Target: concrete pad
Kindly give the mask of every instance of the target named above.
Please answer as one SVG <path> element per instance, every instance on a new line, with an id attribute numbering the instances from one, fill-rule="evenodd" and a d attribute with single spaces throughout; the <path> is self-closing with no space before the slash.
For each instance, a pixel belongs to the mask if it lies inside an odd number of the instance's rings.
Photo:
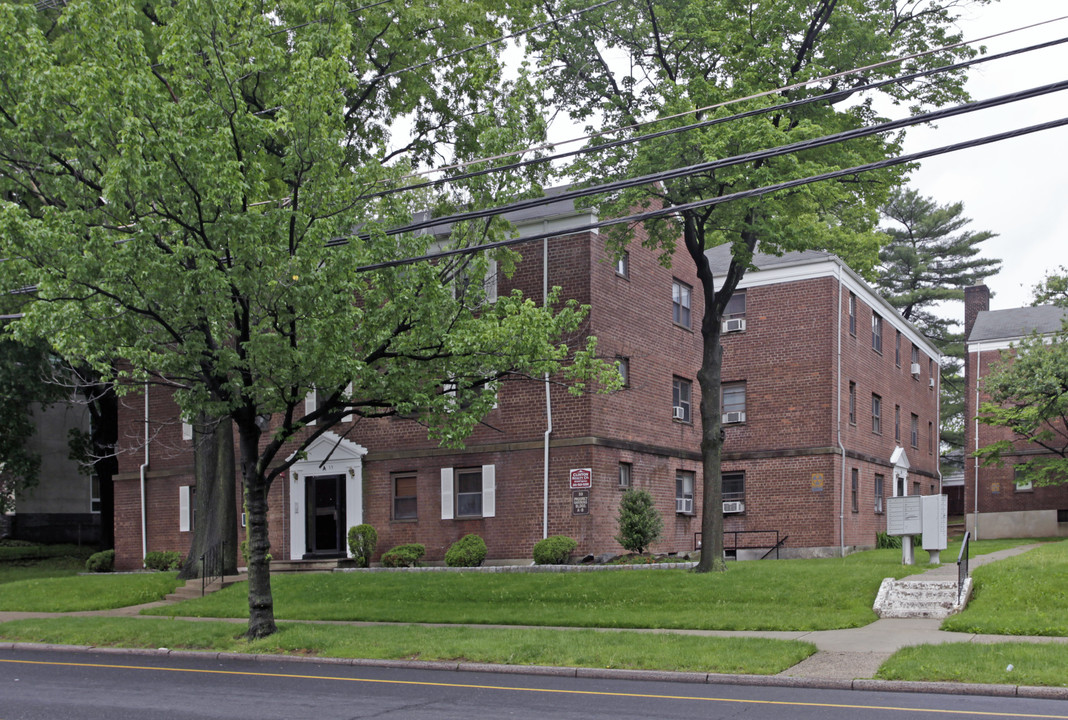
<path id="1" fill-rule="evenodd" d="M 781 678 L 791 677 L 820 678 L 843 680 L 852 680 L 856 678 L 872 678 L 883 662 L 891 656 L 892 652 L 818 652 L 796 665 L 775 676 Z"/>
<path id="2" fill-rule="evenodd" d="M 881 619 L 864 627 L 839 630 L 815 631 L 800 639 L 814 643 L 820 651 L 833 652 L 892 653 L 904 646 L 927 644 L 936 641 L 931 638 L 939 632 L 941 620 L 928 618 L 916 618 L 898 619 Z"/>

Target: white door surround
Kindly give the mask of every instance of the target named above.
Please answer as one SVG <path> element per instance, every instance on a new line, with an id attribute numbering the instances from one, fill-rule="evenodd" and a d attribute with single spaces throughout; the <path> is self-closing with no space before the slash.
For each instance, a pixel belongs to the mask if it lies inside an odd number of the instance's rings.
<path id="1" fill-rule="evenodd" d="M 345 538 L 350 528 L 362 523 L 362 458 L 369 451 L 360 445 L 327 431 L 314 441 L 305 451 L 304 458 L 294 463 L 289 469 L 290 519 L 290 544 L 288 559 L 300 560 L 304 556 L 307 545 L 306 531 L 305 478 L 312 477 L 344 474 L 345 478 Z"/>

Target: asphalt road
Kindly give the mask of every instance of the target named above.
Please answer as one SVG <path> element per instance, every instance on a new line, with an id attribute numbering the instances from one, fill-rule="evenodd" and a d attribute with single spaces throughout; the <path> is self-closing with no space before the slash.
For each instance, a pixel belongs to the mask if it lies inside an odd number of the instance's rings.
<path id="1" fill-rule="evenodd" d="M 864 718 L 1068 718 L 1068 702 L 1054 700 L 719 685 L 364 667 L 328 664 L 48 651 L 0 651 L 0 720 L 127 718 L 180 719 L 217 718 L 260 720 L 302 718 L 389 718 L 478 720 L 503 718 L 606 719 L 691 718 L 714 719 L 744 717 L 748 720 L 828 720 Z"/>

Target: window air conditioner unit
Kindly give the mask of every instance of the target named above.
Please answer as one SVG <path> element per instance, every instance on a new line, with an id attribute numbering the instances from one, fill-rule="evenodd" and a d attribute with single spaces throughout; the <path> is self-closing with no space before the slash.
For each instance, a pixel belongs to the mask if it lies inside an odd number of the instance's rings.
<path id="1" fill-rule="evenodd" d="M 929 386 L 932 390 L 935 386 L 935 380 L 933 377 L 929 379 Z"/>
<path id="2" fill-rule="evenodd" d="M 919 363 L 911 363 L 911 374 L 915 375 L 919 375 L 921 370 Z"/>
<path id="3" fill-rule="evenodd" d="M 673 409 L 673 419 L 680 420 L 685 420 L 685 411 L 683 407 L 679 406 L 675 406 Z"/>
<path id="4" fill-rule="evenodd" d="M 723 503 L 723 514 L 741 513 L 744 512 L 745 507 L 743 501 L 728 501 Z"/>
<path id="5" fill-rule="evenodd" d="M 728 424 L 741 423 L 746 421 L 746 415 L 744 411 L 725 412 L 722 416 L 722 424 Z"/>
<path id="6" fill-rule="evenodd" d="M 676 513 L 693 513 L 693 498 L 676 498 Z"/>
<path id="7" fill-rule="evenodd" d="M 746 328 L 746 320 L 743 318 L 726 319 L 722 323 L 722 333 L 743 332 Z"/>

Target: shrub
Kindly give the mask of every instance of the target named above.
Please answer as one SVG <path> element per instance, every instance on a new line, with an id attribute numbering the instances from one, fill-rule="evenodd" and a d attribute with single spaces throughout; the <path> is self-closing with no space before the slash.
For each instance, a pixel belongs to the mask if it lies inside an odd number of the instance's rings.
<path id="1" fill-rule="evenodd" d="M 180 569 L 182 560 L 180 553 L 176 551 L 153 551 L 146 554 L 144 560 L 144 564 L 146 568 L 159 571 L 168 571 Z"/>
<path id="2" fill-rule="evenodd" d="M 356 562 L 358 567 L 369 567 L 370 560 L 377 546 L 377 532 L 370 524 L 361 524 L 350 529 L 348 533 L 348 544 L 350 551 Z"/>
<path id="3" fill-rule="evenodd" d="M 535 564 L 567 564 L 571 553 L 577 548 L 577 542 L 568 536 L 558 535 L 545 538 L 535 544 L 533 550 L 533 556 Z"/>
<path id="4" fill-rule="evenodd" d="M 900 549 L 902 546 L 902 536 L 891 536 L 884 532 L 877 532 L 876 549 Z M 912 543 L 915 548 L 921 546 L 922 536 L 918 534 L 912 536 Z"/>
<path id="5" fill-rule="evenodd" d="M 640 554 L 659 537 L 663 526 L 663 522 L 651 496 L 647 491 L 631 488 L 622 494 L 617 520 L 619 531 L 615 538 L 625 549 Z"/>
<path id="6" fill-rule="evenodd" d="M 468 534 L 455 542 L 450 546 L 445 555 L 445 564 L 450 567 L 477 567 L 481 565 L 487 554 L 487 549 L 484 540 L 476 534 Z"/>
<path id="7" fill-rule="evenodd" d="M 110 549 L 93 554 L 86 560 L 86 570 L 93 573 L 110 572 L 114 570 L 115 551 Z"/>
<path id="8" fill-rule="evenodd" d="M 425 546 L 417 543 L 397 545 L 382 555 L 381 560 L 382 564 L 386 567 L 414 567 L 425 554 Z"/>

